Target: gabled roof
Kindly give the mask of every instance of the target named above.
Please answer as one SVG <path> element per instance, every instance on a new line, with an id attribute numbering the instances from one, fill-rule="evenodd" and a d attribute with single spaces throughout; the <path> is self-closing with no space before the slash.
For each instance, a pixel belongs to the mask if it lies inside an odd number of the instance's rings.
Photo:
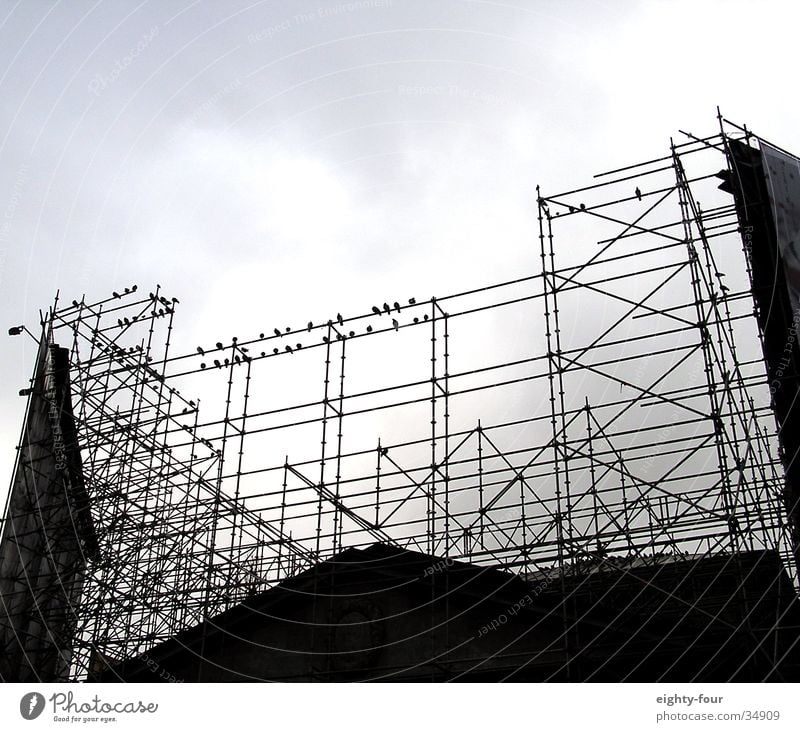
<path id="1" fill-rule="evenodd" d="M 503 604 L 512 603 L 527 591 L 528 584 L 518 575 L 490 566 L 478 566 L 445 558 L 441 558 L 383 543 L 376 543 L 362 548 L 348 548 L 206 620 L 182 631 L 174 637 L 159 644 L 137 658 L 113 666 L 101 674 L 98 681 L 113 680 L 124 664 L 126 676 L 145 666 L 148 659 L 163 659 L 188 649 L 198 649 L 203 641 L 222 633 L 228 633 L 239 624 L 260 616 L 266 620 L 292 620 L 288 615 L 282 614 L 283 606 L 290 612 L 297 607 L 297 601 L 308 597 L 309 602 L 322 599 L 363 595 L 357 589 L 363 585 L 365 593 L 395 590 L 409 591 L 413 587 L 431 588 L 435 594 L 450 593 L 473 598 L 477 601 Z"/>

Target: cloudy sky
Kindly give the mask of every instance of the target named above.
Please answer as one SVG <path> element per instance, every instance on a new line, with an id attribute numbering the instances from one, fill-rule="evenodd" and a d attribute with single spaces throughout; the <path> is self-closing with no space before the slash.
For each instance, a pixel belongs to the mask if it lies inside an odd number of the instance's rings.
<path id="1" fill-rule="evenodd" d="M 662 154 L 678 128 L 706 134 L 716 129 L 715 108 L 789 150 L 800 150 L 796 85 L 797 8 L 795 2 L 523 0 L 264 0 L 124 2 L 120 0 L 2 1 L 0 5 L 0 305 L 3 345 L 0 366 L 0 473 L 8 480 L 24 407 L 16 392 L 27 384 L 33 364 L 33 343 L 4 335 L 9 326 L 35 323 L 54 296 L 99 298 L 134 282 L 146 289 L 158 283 L 181 300 L 180 335 L 187 344 L 227 337 L 264 317 L 294 323 L 365 311 L 372 302 L 438 294 L 536 272 L 535 185 L 549 192 L 585 184 L 593 173 Z"/>

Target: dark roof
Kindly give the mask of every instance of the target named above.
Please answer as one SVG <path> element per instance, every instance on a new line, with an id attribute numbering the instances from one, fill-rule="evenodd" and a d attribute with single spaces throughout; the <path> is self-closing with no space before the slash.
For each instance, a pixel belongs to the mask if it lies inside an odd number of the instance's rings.
<path id="1" fill-rule="evenodd" d="M 96 679 L 103 681 L 114 680 L 124 664 L 126 676 L 145 666 L 148 658 L 163 658 L 196 646 L 213 635 L 227 632 L 241 622 L 249 620 L 256 614 L 272 619 L 290 619 L 281 614 L 281 605 L 302 595 L 314 598 L 337 596 L 337 585 L 351 595 L 362 581 L 365 589 L 372 592 L 400 588 L 423 582 L 434 589 L 455 590 L 459 593 L 494 602 L 513 602 L 527 591 L 528 585 L 520 576 L 491 566 L 479 566 L 426 554 L 382 543 L 377 543 L 363 548 L 349 548 L 247 599 L 227 610 L 182 631 L 136 658 L 117 664 L 108 659 L 111 668 L 102 672 Z"/>
<path id="2" fill-rule="evenodd" d="M 658 642 L 664 627 L 684 626 L 689 615 L 699 618 L 701 628 L 707 627 L 710 617 L 724 634 L 739 621 L 720 614 L 719 606 L 729 613 L 738 607 L 745 593 L 751 597 L 748 613 L 753 620 L 774 614 L 778 607 L 792 610 L 785 618 L 787 626 L 800 626 L 795 592 L 776 552 L 758 551 L 698 557 L 676 556 L 647 564 L 610 557 L 602 560 L 603 572 L 584 564 L 581 572 L 522 577 L 497 567 L 473 565 L 376 542 L 365 548 L 349 548 L 201 623 L 183 631 L 137 658 L 115 665 L 94 678 L 105 681 L 146 676 L 147 663 L 165 662 L 183 653 L 201 657 L 216 637 L 247 635 L 237 632 L 237 624 L 259 620 L 294 623 L 299 599 L 346 599 L 395 590 L 411 595 L 425 590 L 426 596 L 467 600 L 490 619 L 528 595 L 535 598 L 519 616 L 520 623 L 560 623 L 563 610 L 581 621 L 584 635 L 607 639 L 612 645 L 630 634 L 632 628 Z"/>

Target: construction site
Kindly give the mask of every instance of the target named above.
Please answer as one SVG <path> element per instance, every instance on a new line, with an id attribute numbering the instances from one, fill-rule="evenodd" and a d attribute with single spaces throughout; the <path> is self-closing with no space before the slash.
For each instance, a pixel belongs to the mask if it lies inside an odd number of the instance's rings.
<path id="1" fill-rule="evenodd" d="M 20 392 L 27 402 L 0 539 L 0 675 L 4 681 L 173 682 L 263 681 L 800 681 L 800 499 L 798 399 L 800 296 L 800 160 L 723 116 L 705 137 L 679 131 L 644 162 L 621 165 L 568 192 L 535 192 L 539 228 L 530 235 L 542 266 L 515 279 L 453 294 L 398 296 L 390 302 L 365 303 L 361 312 L 298 313 L 294 323 L 276 323 L 264 312 L 264 328 L 181 352 L 170 346 L 181 317 L 180 292 L 129 283 L 100 299 L 59 295 L 39 323 L 12 327 L 8 335 L 38 342 L 31 380 Z"/>

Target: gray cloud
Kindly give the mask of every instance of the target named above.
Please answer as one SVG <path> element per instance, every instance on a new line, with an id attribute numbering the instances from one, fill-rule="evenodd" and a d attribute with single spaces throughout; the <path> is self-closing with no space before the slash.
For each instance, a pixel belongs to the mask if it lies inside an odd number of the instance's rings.
<path id="1" fill-rule="evenodd" d="M 787 147 L 798 149 L 797 104 L 785 91 L 794 74 L 792 3 L 771 3 L 771 13 L 753 14 L 749 3 L 634 2 L 607 4 L 580 2 L 502 3 L 459 0 L 319 2 L 25 3 L 4 7 L 0 35 L 2 120 L 0 186 L 0 309 L 6 326 L 34 321 L 59 288 L 64 297 L 99 296 L 128 283 L 162 284 L 184 302 L 180 337 L 188 346 L 207 333 L 223 335 L 258 326 L 254 313 L 298 321 L 405 295 L 427 296 L 536 271 L 534 193 L 536 182 L 551 190 L 578 186 L 598 170 L 660 153 L 678 127 L 701 131 L 713 128 L 715 105 Z M 15 393 L 26 384 L 33 361 L 33 345 L 9 338 L 0 367 L 0 471 L 8 475 L 24 406 Z"/>

